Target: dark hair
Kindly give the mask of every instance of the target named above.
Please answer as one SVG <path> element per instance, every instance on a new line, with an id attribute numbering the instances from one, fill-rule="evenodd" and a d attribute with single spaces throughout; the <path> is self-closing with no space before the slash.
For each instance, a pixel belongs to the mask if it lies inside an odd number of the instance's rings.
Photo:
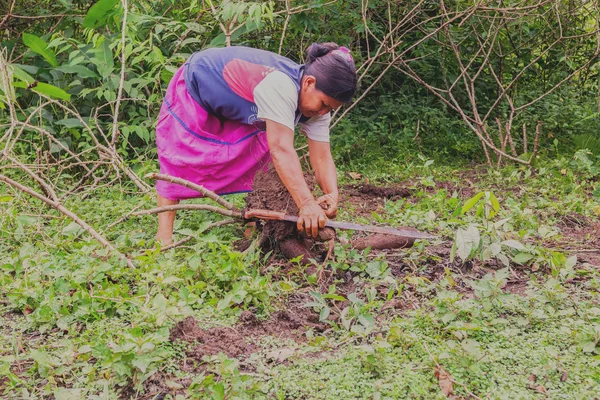
<path id="1" fill-rule="evenodd" d="M 305 74 L 316 77 L 316 88 L 331 97 L 343 103 L 350 102 L 357 89 L 357 76 L 354 61 L 347 48 L 338 45 L 332 42 L 326 43 L 314 43 L 307 48 L 306 55 Z"/>

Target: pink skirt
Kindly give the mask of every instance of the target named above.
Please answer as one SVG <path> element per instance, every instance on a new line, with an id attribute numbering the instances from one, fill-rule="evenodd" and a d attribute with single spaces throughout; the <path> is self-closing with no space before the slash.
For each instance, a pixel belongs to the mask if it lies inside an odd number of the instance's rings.
<path id="1" fill-rule="evenodd" d="M 266 167 L 270 159 L 266 133 L 251 125 L 230 121 L 222 121 L 210 114 L 195 101 L 188 93 L 184 79 L 184 65 L 175 74 L 169 84 L 160 112 L 156 130 L 156 142 L 161 173 L 185 179 L 205 187 L 219 194 L 231 194 L 251 191 L 254 176 L 259 169 Z M 155 188 L 160 195 L 171 200 L 179 200 L 202 197 L 200 193 L 182 186 L 158 180 Z"/>

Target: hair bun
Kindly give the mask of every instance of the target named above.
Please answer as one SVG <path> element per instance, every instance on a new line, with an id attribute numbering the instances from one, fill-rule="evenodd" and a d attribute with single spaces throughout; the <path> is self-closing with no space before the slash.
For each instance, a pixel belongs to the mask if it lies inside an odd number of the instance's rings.
<path id="1" fill-rule="evenodd" d="M 307 48 L 306 55 L 306 64 L 309 64 L 313 62 L 317 59 L 326 55 L 331 51 L 339 49 L 339 47 L 336 43 L 330 42 L 324 43 L 314 43 Z"/>

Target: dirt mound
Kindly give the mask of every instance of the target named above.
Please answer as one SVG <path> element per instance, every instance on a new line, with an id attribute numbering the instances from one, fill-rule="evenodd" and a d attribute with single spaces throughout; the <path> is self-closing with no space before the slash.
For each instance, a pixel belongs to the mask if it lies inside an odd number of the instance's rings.
<path id="1" fill-rule="evenodd" d="M 301 257 L 301 262 L 308 265 L 313 260 L 320 262 L 324 260 L 327 255 L 331 256 L 333 251 L 333 245 L 336 235 L 333 229 L 327 228 L 319 232 L 319 239 L 309 238 L 302 233 L 298 232 L 294 223 L 278 221 L 259 221 L 256 226 L 260 233 L 259 246 L 263 252 L 273 251 L 282 255 L 289 260 Z M 247 209 L 263 209 L 277 211 L 282 211 L 290 215 L 298 215 L 298 208 L 277 173 L 272 163 L 266 170 L 258 172 L 253 183 L 253 192 L 246 197 L 246 203 Z M 369 247 L 376 250 L 381 249 L 394 249 L 411 247 L 415 240 L 402 237 L 378 234 L 372 235 L 358 235 L 350 243 L 351 247 L 360 250 Z M 379 187 L 368 184 L 354 186 L 351 193 L 369 201 L 382 198 L 391 198 L 406 197 L 410 195 L 410 190 L 404 187 Z M 305 174 L 305 179 L 312 192 L 315 187 L 315 178 L 309 174 Z"/>
<path id="2" fill-rule="evenodd" d="M 193 317 L 188 317 L 171 329 L 170 341 L 180 340 L 192 343 L 197 342 L 199 343 L 188 355 L 197 359 L 222 352 L 231 357 L 239 358 L 255 352 L 260 349 L 248 339 L 264 336 L 274 336 L 278 338 L 288 338 L 301 341 L 305 331 L 310 328 L 322 333 L 326 325 L 318 321 L 318 316 L 309 309 L 305 308 L 290 310 L 284 310 L 273 313 L 267 321 L 259 321 L 252 312 L 246 311 L 241 314 L 239 323 L 233 327 L 217 327 L 206 329 L 201 329 Z"/>
<path id="3" fill-rule="evenodd" d="M 263 252 L 277 251 L 289 260 L 303 255 L 303 261 L 307 263 L 310 258 L 320 260 L 325 256 L 327 250 L 321 243 L 311 239 L 298 232 L 294 223 L 278 221 L 261 221 L 256 225 L 260 233 L 259 246 Z M 281 211 L 289 215 L 298 215 L 299 211 L 289 192 L 279 177 L 274 166 L 271 163 L 267 169 L 256 174 L 253 185 L 253 190 L 245 199 L 247 208 Z M 314 177 L 306 173 L 304 177 L 310 190 L 314 191 L 316 183 Z"/>
<path id="4" fill-rule="evenodd" d="M 384 198 L 388 199 L 397 198 L 403 198 L 410 197 L 411 193 L 410 189 L 403 187 L 380 187 L 369 184 L 365 184 L 358 188 L 361 193 Z"/>

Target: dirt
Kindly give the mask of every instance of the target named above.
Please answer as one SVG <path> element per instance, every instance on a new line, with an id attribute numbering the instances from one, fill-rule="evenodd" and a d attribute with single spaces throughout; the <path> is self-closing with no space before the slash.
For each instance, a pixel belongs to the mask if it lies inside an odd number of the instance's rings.
<path id="1" fill-rule="evenodd" d="M 561 230 L 561 237 L 552 239 L 544 244 L 545 246 L 559 248 L 568 253 L 569 257 L 575 255 L 579 263 L 587 263 L 593 266 L 600 267 L 600 220 L 586 217 L 576 212 L 563 216 L 557 225 Z"/>
<path id="2" fill-rule="evenodd" d="M 399 198 L 405 198 L 411 196 L 411 190 L 405 187 L 400 186 L 394 187 L 381 187 L 370 184 L 364 184 L 358 189 L 361 193 L 377 197 L 395 200 Z"/>
<path id="3" fill-rule="evenodd" d="M 180 340 L 192 343 L 199 343 L 188 353 L 188 357 L 201 361 L 203 357 L 223 353 L 230 357 L 243 358 L 259 350 L 259 347 L 249 339 L 265 336 L 273 336 L 277 338 L 286 338 L 303 342 L 305 330 L 310 329 L 321 333 L 327 326 L 318 321 L 318 315 L 308 308 L 297 306 L 291 306 L 286 309 L 273 313 L 268 320 L 261 321 L 250 311 L 244 311 L 240 316 L 238 324 L 232 327 L 215 327 L 207 329 L 201 329 L 193 317 L 188 317 L 172 328 L 170 335 L 170 341 Z"/>
<path id="4" fill-rule="evenodd" d="M 320 231 L 318 239 L 310 238 L 297 231 L 295 224 L 287 222 L 275 221 L 261 221 L 256 225 L 260 233 L 258 242 L 261 249 L 264 253 L 275 250 L 288 260 L 299 258 L 306 265 L 310 265 L 313 261 L 322 262 L 330 252 L 332 240 L 336 238 L 335 230 L 328 228 Z M 246 204 L 247 210 L 253 208 L 280 211 L 290 215 L 298 215 L 298 209 L 291 196 L 280 179 L 274 167 L 270 165 L 268 169 L 256 174 L 253 186 L 253 192 L 246 197 Z M 369 247 L 373 249 L 398 249 L 412 246 L 414 240 L 390 235 L 375 234 L 373 235 L 358 235 L 351 241 L 351 247 L 361 250 Z M 380 187 L 369 184 L 353 186 L 353 193 L 369 200 L 380 198 L 391 199 L 410 196 L 411 191 L 405 187 Z M 305 174 L 305 179 L 312 192 L 315 187 L 315 178 L 310 174 Z M 239 243 L 236 247 L 241 248 L 248 245 L 247 241 Z"/>
<path id="5" fill-rule="evenodd" d="M 257 226 L 259 233 L 259 247 L 265 253 L 274 250 L 282 254 L 287 260 L 303 256 L 303 261 L 308 262 L 309 258 L 321 259 L 324 255 L 324 249 L 316 245 L 315 241 L 304 236 L 298 232 L 294 223 L 278 221 L 258 221 Z M 268 168 L 260 171 L 256 174 L 253 185 L 253 190 L 245 199 L 247 209 L 261 209 L 281 211 L 289 215 L 298 215 L 299 210 L 277 173 L 276 169 L 271 163 Z M 311 191 L 315 190 L 315 178 L 309 174 L 305 174 L 305 179 Z"/>

